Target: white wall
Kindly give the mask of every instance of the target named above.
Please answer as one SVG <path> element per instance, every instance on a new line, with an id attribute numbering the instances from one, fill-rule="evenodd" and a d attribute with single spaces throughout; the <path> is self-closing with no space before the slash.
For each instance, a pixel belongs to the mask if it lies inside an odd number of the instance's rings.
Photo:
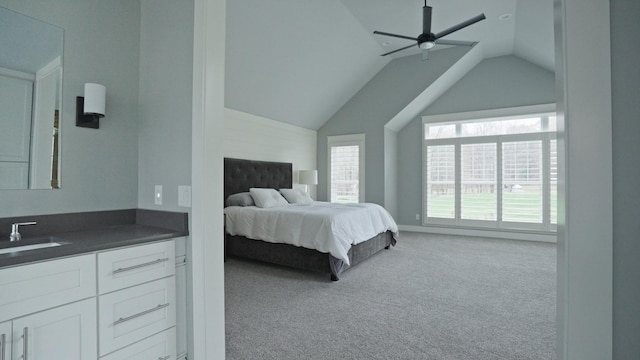
<path id="1" fill-rule="evenodd" d="M 135 208 L 137 204 L 139 40 L 140 18 L 140 5 L 138 1 L 122 0 L 99 1 L 73 0 L 0 0 L 0 5 L 64 29 L 63 77 L 60 146 L 60 190 L 0 190 L 0 217 Z M 100 129 L 75 127 L 76 96 L 82 96 L 85 82 L 95 82 L 106 86 L 106 116 L 100 120 Z"/>
<path id="2" fill-rule="evenodd" d="M 297 171 L 317 169 L 316 164 L 316 146 L 317 132 L 266 118 L 226 108 L 224 119 L 224 157 L 268 161 L 291 162 L 293 166 L 293 183 L 297 183 L 298 175 Z M 309 192 L 315 199 L 316 191 L 315 186 L 310 186 Z"/>
<path id="3" fill-rule="evenodd" d="M 191 141 L 193 49 L 193 32 L 194 4 L 193 0 L 176 1 L 172 0 L 141 0 L 140 61 L 138 152 L 138 208 L 186 212 L 190 208 L 178 206 L 178 185 L 191 185 Z M 163 205 L 154 205 L 154 185 L 163 185 Z"/>

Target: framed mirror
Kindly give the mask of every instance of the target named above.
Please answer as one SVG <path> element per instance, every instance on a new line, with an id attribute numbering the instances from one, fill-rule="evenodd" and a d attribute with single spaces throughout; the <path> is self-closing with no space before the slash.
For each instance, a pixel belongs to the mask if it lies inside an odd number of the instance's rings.
<path id="1" fill-rule="evenodd" d="M 62 102 L 61 96 L 63 65 L 62 59 L 63 49 L 63 29 L 5 8 L 0 7 L 0 77 L 0 190 L 9 189 L 56 189 L 60 187 L 60 145 Z"/>

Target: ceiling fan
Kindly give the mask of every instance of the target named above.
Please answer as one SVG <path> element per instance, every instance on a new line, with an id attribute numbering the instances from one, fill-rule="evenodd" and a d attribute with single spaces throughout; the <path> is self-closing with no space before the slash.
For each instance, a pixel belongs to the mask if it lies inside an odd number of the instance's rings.
<path id="1" fill-rule="evenodd" d="M 423 32 L 417 37 L 413 37 L 389 33 L 377 31 L 372 32 L 375 34 L 411 40 L 415 41 L 417 43 L 404 47 L 382 54 L 380 56 L 385 56 L 416 46 L 423 50 L 423 59 L 428 59 L 428 51 L 437 44 L 442 45 L 471 46 L 477 43 L 472 41 L 448 40 L 440 39 L 454 32 L 462 29 L 486 18 L 483 13 L 456 25 L 435 34 L 431 32 L 431 26 L 432 8 L 426 4 L 426 0 L 423 9 Z"/>

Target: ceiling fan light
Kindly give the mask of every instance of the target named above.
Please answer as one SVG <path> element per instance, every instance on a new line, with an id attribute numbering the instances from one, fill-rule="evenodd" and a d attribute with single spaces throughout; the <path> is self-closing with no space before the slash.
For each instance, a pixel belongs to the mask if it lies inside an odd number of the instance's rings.
<path id="1" fill-rule="evenodd" d="M 430 49 L 434 47 L 435 45 L 435 43 L 430 41 L 426 41 L 428 42 L 424 42 L 418 45 L 422 49 Z"/>

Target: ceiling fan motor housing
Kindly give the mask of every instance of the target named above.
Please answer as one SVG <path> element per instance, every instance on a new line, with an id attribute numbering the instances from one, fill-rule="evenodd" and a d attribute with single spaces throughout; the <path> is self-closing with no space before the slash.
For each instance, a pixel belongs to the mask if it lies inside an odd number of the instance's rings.
<path id="1" fill-rule="evenodd" d="M 434 34 L 432 33 L 422 33 L 424 34 L 420 34 L 417 38 L 418 45 L 421 45 L 426 42 L 435 43 L 436 39 Z"/>

